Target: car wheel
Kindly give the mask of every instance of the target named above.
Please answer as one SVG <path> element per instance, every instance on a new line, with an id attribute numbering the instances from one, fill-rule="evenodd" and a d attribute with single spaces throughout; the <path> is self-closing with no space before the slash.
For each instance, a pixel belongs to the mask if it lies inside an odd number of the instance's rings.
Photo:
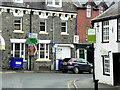
<path id="1" fill-rule="evenodd" d="M 77 74 L 79 73 L 79 68 L 77 67 L 74 68 L 74 73 Z"/>
<path id="2" fill-rule="evenodd" d="M 67 73 L 67 70 L 62 70 L 63 73 Z"/>

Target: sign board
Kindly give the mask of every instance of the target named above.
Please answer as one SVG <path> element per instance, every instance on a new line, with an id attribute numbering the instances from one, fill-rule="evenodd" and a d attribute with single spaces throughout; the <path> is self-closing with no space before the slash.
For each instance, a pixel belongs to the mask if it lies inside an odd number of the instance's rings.
<path id="1" fill-rule="evenodd" d="M 35 45 L 34 43 L 34 45 L 30 44 L 28 46 L 28 55 L 35 55 L 37 51 L 37 49 Z"/>
<path id="2" fill-rule="evenodd" d="M 53 40 L 52 45 L 55 45 L 55 41 L 54 42 Z"/>
<path id="3" fill-rule="evenodd" d="M 78 35 L 74 35 L 74 43 L 79 43 L 79 36 Z"/>
<path id="4" fill-rule="evenodd" d="M 38 39 L 34 38 L 27 38 L 26 43 L 27 44 L 38 44 Z"/>
<path id="5" fill-rule="evenodd" d="M 29 38 L 37 38 L 38 36 L 38 34 L 36 33 L 29 33 Z"/>
<path id="6" fill-rule="evenodd" d="M 88 43 L 96 43 L 96 30 L 91 28 L 90 27 L 87 31 L 87 35 Z"/>

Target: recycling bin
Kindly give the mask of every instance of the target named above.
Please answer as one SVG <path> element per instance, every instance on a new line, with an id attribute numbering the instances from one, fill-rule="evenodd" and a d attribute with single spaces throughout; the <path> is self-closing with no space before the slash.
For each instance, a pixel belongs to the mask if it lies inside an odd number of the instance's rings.
<path id="1" fill-rule="evenodd" d="M 23 58 L 11 58 L 10 61 L 11 61 L 10 64 L 10 68 L 14 68 L 12 69 L 17 68 L 23 68 Z"/>

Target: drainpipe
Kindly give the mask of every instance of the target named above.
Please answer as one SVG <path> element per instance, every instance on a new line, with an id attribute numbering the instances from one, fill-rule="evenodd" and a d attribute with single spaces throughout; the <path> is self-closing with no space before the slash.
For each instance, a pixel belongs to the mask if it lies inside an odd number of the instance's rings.
<path id="1" fill-rule="evenodd" d="M 51 70 L 54 70 L 54 51 L 55 49 L 54 44 L 52 48 L 53 52 L 53 60 L 51 68 Z M 54 16 L 55 18 L 54 13 L 52 17 L 53 21 L 53 42 L 54 40 Z"/>
<path id="2" fill-rule="evenodd" d="M 30 33 L 32 33 L 32 10 L 31 8 L 30 15 Z M 31 56 L 28 55 L 28 70 L 31 70 Z"/>

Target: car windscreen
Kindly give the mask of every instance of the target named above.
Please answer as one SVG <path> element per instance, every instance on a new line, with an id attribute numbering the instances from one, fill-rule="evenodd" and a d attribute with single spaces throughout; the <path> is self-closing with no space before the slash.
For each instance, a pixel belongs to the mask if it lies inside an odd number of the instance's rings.
<path id="1" fill-rule="evenodd" d="M 62 62 L 67 62 L 72 58 L 66 58 L 62 60 L 64 61 Z"/>

